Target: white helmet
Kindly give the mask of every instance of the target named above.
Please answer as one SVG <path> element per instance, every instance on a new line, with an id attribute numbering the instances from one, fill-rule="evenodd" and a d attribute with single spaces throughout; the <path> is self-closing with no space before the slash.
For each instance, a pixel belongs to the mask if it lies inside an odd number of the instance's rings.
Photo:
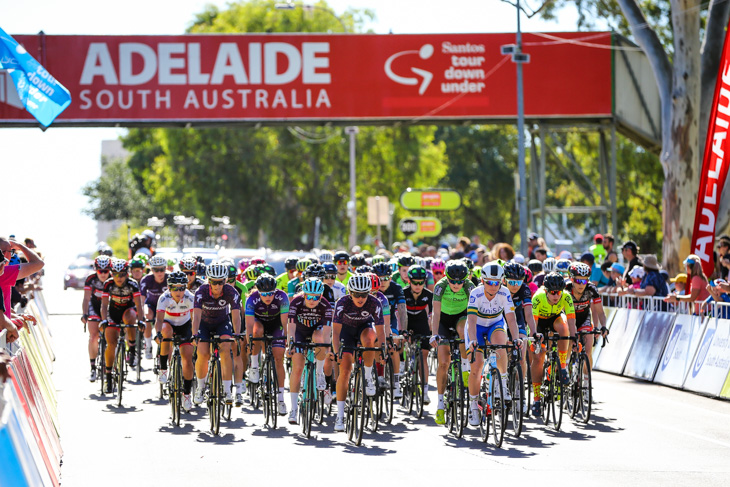
<path id="1" fill-rule="evenodd" d="M 116 273 L 126 271 L 128 268 L 128 264 L 126 260 L 117 258 L 113 258 L 111 262 L 111 271 Z"/>
<path id="2" fill-rule="evenodd" d="M 482 267 L 481 278 L 483 280 L 497 280 L 501 282 L 504 275 L 504 269 L 497 261 L 493 261 L 486 264 Z"/>
<path id="3" fill-rule="evenodd" d="M 556 264 L 556 260 L 551 257 L 546 259 L 542 262 L 543 267 L 543 271 L 547 274 L 554 271 L 555 269 Z"/>
<path id="4" fill-rule="evenodd" d="M 333 254 L 330 252 L 324 251 L 326 252 L 321 252 L 318 257 L 321 263 L 329 262 L 333 262 Z"/>
<path id="5" fill-rule="evenodd" d="M 150 258 L 148 263 L 150 267 L 166 267 L 167 263 L 167 260 L 163 257 L 159 255 L 155 255 Z"/>
<path id="6" fill-rule="evenodd" d="M 228 266 L 219 262 L 214 262 L 207 266 L 206 271 L 206 277 L 210 279 L 228 279 Z"/>
<path id="7" fill-rule="evenodd" d="M 371 291 L 372 285 L 372 281 L 369 275 L 365 274 L 356 274 L 351 276 L 348 282 L 347 288 L 349 292 L 367 293 Z"/>

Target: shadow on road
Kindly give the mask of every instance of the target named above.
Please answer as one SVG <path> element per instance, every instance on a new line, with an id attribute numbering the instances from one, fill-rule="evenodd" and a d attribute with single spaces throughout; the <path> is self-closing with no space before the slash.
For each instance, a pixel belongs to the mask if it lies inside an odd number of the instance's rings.
<path id="1" fill-rule="evenodd" d="M 168 405 L 169 401 L 167 399 L 158 397 L 154 399 L 149 399 L 149 398 L 142 401 L 144 403 L 143 404 L 164 405 Z"/>
<path id="2" fill-rule="evenodd" d="M 319 434 L 316 430 L 313 430 L 311 438 L 307 438 L 301 433 L 294 435 L 295 444 L 300 445 L 314 447 L 320 449 L 326 449 L 333 448 L 339 444 L 339 443 L 332 440 Z M 331 429 L 327 430 L 331 432 Z M 322 431 L 323 433 L 327 431 Z"/>
<path id="3" fill-rule="evenodd" d="M 607 418 L 593 414 L 587 425 L 579 422 L 574 424 L 579 428 L 586 431 L 593 431 L 603 433 L 611 433 L 624 431 L 624 428 L 618 427 L 614 427 L 609 424 L 615 422 L 616 418 Z"/>
<path id="4" fill-rule="evenodd" d="M 357 446 L 349 442 L 343 444 L 343 450 L 350 453 L 368 456 L 379 456 L 392 454 L 397 452 L 395 450 L 383 448 L 377 445 L 377 439 L 364 433 L 362 442 L 360 446 Z M 344 434 L 343 439 L 345 440 L 348 438 Z"/>
<path id="5" fill-rule="evenodd" d="M 236 438 L 234 434 L 230 433 L 224 433 L 221 426 L 221 433 L 217 436 L 213 435 L 210 431 L 202 431 L 198 433 L 197 442 L 201 443 L 216 444 L 224 444 L 241 443 L 247 441 L 243 438 Z"/>
<path id="6" fill-rule="evenodd" d="M 143 411 L 140 409 L 135 406 L 126 406 L 122 405 L 121 407 L 116 405 L 116 404 L 106 404 L 106 408 L 102 411 L 118 414 L 123 414 Z"/>
<path id="7" fill-rule="evenodd" d="M 487 443 L 483 442 L 479 433 L 475 431 L 467 430 L 461 438 L 457 438 L 449 434 L 444 435 L 444 445 L 454 448 L 465 448 L 474 451 L 480 451 L 501 457 L 510 458 L 529 458 L 538 454 L 534 449 L 543 448 L 548 448 L 556 443 L 547 443 L 537 438 L 525 435 L 524 432 L 518 439 L 506 433 L 501 448 L 496 448 L 493 443 L 491 434 Z"/>
<path id="8" fill-rule="evenodd" d="M 178 427 L 171 424 L 169 425 L 162 426 L 157 430 L 163 433 L 168 433 L 174 435 L 186 435 L 192 433 L 195 429 L 192 423 L 183 423 L 181 420 L 181 426 Z"/>

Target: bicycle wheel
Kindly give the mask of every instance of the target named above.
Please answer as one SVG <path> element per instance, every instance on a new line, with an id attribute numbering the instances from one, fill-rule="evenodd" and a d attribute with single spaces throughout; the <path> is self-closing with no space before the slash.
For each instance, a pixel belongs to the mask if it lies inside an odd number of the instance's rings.
<path id="1" fill-rule="evenodd" d="M 550 402 L 550 406 L 554 429 L 559 432 L 563 414 L 563 402 L 562 398 L 563 394 L 563 387 L 559 377 L 560 366 L 557 357 L 553 357 L 553 360 L 551 364 L 551 370 L 550 393 L 551 398 Z"/>
<path id="2" fill-rule="evenodd" d="M 436 373 L 438 366 L 437 347 L 434 347 L 429 351 L 428 358 L 429 375 L 436 375 Z"/>
<path id="3" fill-rule="evenodd" d="M 579 360 L 577 354 L 572 353 L 566 366 L 569 374 L 569 378 L 570 382 L 568 386 L 564 388 L 565 392 L 562 398 L 564 403 L 564 407 L 569 417 L 574 418 L 576 413 L 576 409 L 578 398 L 578 382 L 577 378 L 578 372 L 578 362 Z"/>
<path id="4" fill-rule="evenodd" d="M 358 391 L 357 375 L 354 370 L 348 383 L 348 387 L 346 399 L 346 430 L 349 442 L 353 440 L 355 429 L 355 414 Z"/>
<path id="5" fill-rule="evenodd" d="M 122 402 L 123 384 L 124 380 L 125 370 L 125 351 L 124 342 L 117 345 L 116 356 L 115 364 L 117 372 L 116 376 L 117 396 L 117 406 L 121 408 Z"/>
<path id="6" fill-rule="evenodd" d="M 506 402 L 504 399 L 504 393 L 500 371 L 496 368 L 491 368 L 490 372 L 491 376 L 491 391 L 492 399 L 491 424 L 495 446 L 500 449 L 503 441 L 506 422 Z"/>
<path id="7" fill-rule="evenodd" d="M 316 385 L 314 382 L 314 367 L 312 363 L 308 361 L 305 368 L 304 375 L 304 387 L 301 394 L 302 398 L 301 410 L 300 410 L 303 432 L 303 433 L 307 438 L 311 437 L 312 424 L 314 412 Z"/>
<path id="8" fill-rule="evenodd" d="M 491 402 L 493 401 L 493 397 L 490 393 L 491 387 L 490 382 L 490 378 L 487 373 L 483 373 L 479 396 L 480 408 L 480 420 L 479 427 L 482 441 L 487 442 L 489 437 L 491 417 Z"/>
<path id="9" fill-rule="evenodd" d="M 365 400 L 365 404 L 367 411 L 367 419 L 366 426 L 370 432 L 377 432 L 379 419 L 381 411 L 380 408 L 380 398 L 378 390 L 377 368 L 373 366 L 371 379 L 376 385 L 376 396 L 364 396 Z"/>
<path id="10" fill-rule="evenodd" d="M 382 404 L 381 413 L 381 418 L 385 424 L 391 424 L 394 416 L 394 373 L 392 360 L 389 355 L 386 359 L 384 367 L 384 377 L 386 385 L 382 392 L 380 399 Z"/>
<path id="11" fill-rule="evenodd" d="M 104 396 L 105 394 L 106 368 L 105 361 L 106 340 L 103 336 L 103 332 L 100 332 L 100 336 L 98 346 L 97 367 L 97 374 L 99 378 L 101 395 Z"/>
<path id="12" fill-rule="evenodd" d="M 180 392 L 178 391 L 177 384 L 179 379 L 178 372 L 178 360 L 177 356 L 173 354 L 170 364 L 170 369 L 171 373 L 168 379 L 168 396 L 171 407 L 171 413 L 172 421 L 175 426 L 179 426 L 180 418 L 180 410 L 179 406 L 180 402 Z"/>
<path id="13" fill-rule="evenodd" d="M 136 339 L 135 356 L 135 360 L 136 378 L 137 382 L 141 382 L 141 365 L 142 349 L 144 345 L 144 337 L 142 332 L 138 327 L 136 330 Z M 162 397 L 162 386 L 161 388 L 161 399 Z"/>
<path id="14" fill-rule="evenodd" d="M 587 356 L 584 352 L 580 357 L 577 378 L 577 390 L 576 415 L 581 422 L 586 423 L 590 420 L 592 408 L 592 380 L 590 366 Z"/>
<path id="15" fill-rule="evenodd" d="M 419 419 L 423 416 L 424 405 L 423 402 L 424 386 L 422 383 L 421 375 L 422 363 L 420 350 L 416 350 L 416 354 L 414 357 L 414 385 L 413 389 L 414 395 L 413 400 L 415 404 L 416 414 Z"/>
<path id="16" fill-rule="evenodd" d="M 364 376 L 364 370 L 360 367 L 358 370 L 358 377 L 356 381 L 356 389 L 355 426 L 354 438 L 355 444 L 359 446 L 361 444 L 365 427 L 368 420 L 368 409 L 365 402 L 367 398 L 365 387 L 366 387 L 366 382 Z"/>
<path id="17" fill-rule="evenodd" d="M 273 361 L 273 354 L 267 354 L 266 362 L 267 366 L 267 394 L 269 402 L 270 419 L 271 419 L 270 425 L 273 429 L 277 427 L 278 413 L 278 403 L 277 399 L 278 395 L 278 382 L 275 367 Z"/>
<path id="18" fill-rule="evenodd" d="M 531 363 L 531 358 L 529 355 L 529 347 L 523 352 L 527 355 L 526 364 L 526 370 L 524 374 L 524 389 L 526 392 L 524 397 L 526 404 L 526 408 L 522 410 L 526 412 L 526 416 L 529 417 L 531 413 L 531 407 L 534 395 L 532 386 Z"/>
<path id="19" fill-rule="evenodd" d="M 524 387 L 521 367 L 518 361 L 513 367 L 511 367 L 509 378 L 509 388 L 511 396 L 511 409 L 513 433 L 518 438 L 521 434 L 523 423 Z"/>
<path id="20" fill-rule="evenodd" d="M 552 382 L 554 377 L 553 377 L 550 357 L 546 357 L 546 361 L 543 370 L 543 380 L 541 388 L 542 396 L 542 415 L 544 423 L 547 427 L 551 420 L 551 414 L 554 409 L 551 403 L 553 399 L 554 394 Z"/>

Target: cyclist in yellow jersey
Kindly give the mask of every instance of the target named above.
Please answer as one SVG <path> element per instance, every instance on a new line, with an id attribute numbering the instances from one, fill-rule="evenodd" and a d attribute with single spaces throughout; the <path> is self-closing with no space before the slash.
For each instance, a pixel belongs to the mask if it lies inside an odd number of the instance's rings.
<path id="1" fill-rule="evenodd" d="M 350 257 L 348 253 L 344 251 L 337 251 L 333 257 L 334 263 L 337 267 L 337 273 L 336 280 L 342 284 L 346 286 L 352 274 L 349 270 L 349 265 Z"/>
<path id="2" fill-rule="evenodd" d="M 560 336 L 575 336 L 576 330 L 575 310 L 572 298 L 569 292 L 565 291 L 565 280 L 562 275 L 556 272 L 550 272 L 545 278 L 542 286 L 532 298 L 532 308 L 534 317 L 537 323 L 537 333 L 546 337 L 549 332 L 554 331 Z M 533 354 L 531 363 L 533 390 L 535 399 L 532 412 L 535 417 L 539 417 L 541 412 L 540 393 L 545 352 L 540 348 L 539 353 Z M 560 379 L 563 384 L 567 384 L 570 380 L 566 368 L 567 355 L 571 342 L 567 340 L 559 340 L 558 345 L 558 352 L 561 366 Z M 561 313 L 565 313 L 565 320 Z"/>
<path id="3" fill-rule="evenodd" d="M 294 279 L 297 274 L 296 266 L 298 261 L 298 259 L 294 257 L 290 257 L 285 260 L 285 272 L 276 277 L 277 285 L 277 289 L 279 289 L 286 292 L 288 289 L 288 284 L 290 280 Z"/>

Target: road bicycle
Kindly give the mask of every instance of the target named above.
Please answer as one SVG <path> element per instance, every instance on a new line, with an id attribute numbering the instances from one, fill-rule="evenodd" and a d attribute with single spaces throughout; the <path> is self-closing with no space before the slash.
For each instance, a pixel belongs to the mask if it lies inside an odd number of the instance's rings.
<path id="1" fill-rule="evenodd" d="M 227 405 L 225 400 L 226 392 L 223 387 L 220 357 L 220 344 L 235 341 L 230 338 L 221 340 L 220 335 L 212 335 L 209 340 L 201 340 L 199 341 L 211 343 L 211 352 L 208 367 L 208 373 L 206 379 L 208 387 L 207 403 L 211 432 L 215 435 L 219 435 L 221 415 L 225 415 L 230 419 L 230 405 Z"/>
<path id="2" fill-rule="evenodd" d="M 279 386 L 274 359 L 272 343 L 275 337 L 271 336 L 255 337 L 249 335 L 249 347 L 252 349 L 254 342 L 259 341 L 264 343 L 264 353 L 263 362 L 260 361 L 261 365 L 260 379 L 258 384 L 251 384 L 253 388 L 259 389 L 254 394 L 259 397 L 262 404 L 266 425 L 272 428 L 276 428 L 278 416 L 278 394 Z"/>
<path id="3" fill-rule="evenodd" d="M 483 368 L 478 402 L 480 414 L 480 420 L 479 424 L 482 441 L 487 443 L 491 429 L 495 446 L 500 448 L 502 444 L 507 420 L 507 407 L 500 372 L 497 366 L 496 351 L 501 349 L 508 350 L 514 346 L 508 345 L 500 345 L 486 344 L 477 348 L 483 353 L 485 358 Z M 475 359 L 472 355 L 472 364 Z M 479 371 L 471 371 L 474 373 Z"/>
<path id="4" fill-rule="evenodd" d="M 345 407 L 346 423 L 346 429 L 348 440 L 352 441 L 357 445 L 361 444 L 365 427 L 369 423 L 372 409 L 373 397 L 367 396 L 366 391 L 366 381 L 362 355 L 365 351 L 382 352 L 382 347 L 355 347 L 353 351 L 353 370 L 349 381 Z M 341 353 L 344 347 L 342 344 L 340 347 Z M 375 372 L 375 366 L 372 371 Z M 371 380 L 375 380 L 374 376 Z"/>
<path id="5" fill-rule="evenodd" d="M 586 338 L 596 340 L 595 336 L 602 332 L 593 330 L 584 332 L 580 331 L 577 332 L 576 348 L 572 353 L 568 365 L 571 381 L 566 395 L 565 393 L 565 406 L 571 418 L 586 423 L 590 420 L 592 408 L 592 386 L 591 367 L 589 359 L 585 350 L 585 342 Z M 605 336 L 601 347 L 606 347 L 607 341 Z"/>
<path id="6" fill-rule="evenodd" d="M 331 344 L 323 343 L 301 342 L 294 342 L 290 345 L 294 348 L 305 351 L 305 362 L 301 380 L 302 384 L 298 398 L 298 407 L 300 420 L 302 425 L 303 433 L 307 438 L 311 437 L 312 425 L 316 417 L 321 425 L 324 413 L 324 406 L 323 399 L 324 391 L 318 391 L 316 383 L 316 365 L 315 348 L 330 348 Z"/>
<path id="7" fill-rule="evenodd" d="M 402 402 L 407 411 L 407 414 L 411 414 L 415 410 L 417 418 L 422 418 L 424 409 L 423 398 L 424 391 L 428 383 L 424 384 L 422 375 L 424 366 L 421 351 L 421 342 L 430 338 L 423 335 L 415 335 L 411 333 L 406 335 L 409 339 L 406 345 L 405 373 L 401 375 L 401 386 L 403 394 Z"/>
<path id="8" fill-rule="evenodd" d="M 444 393 L 444 410 L 446 425 L 450 433 L 454 434 L 457 438 L 461 438 L 467 421 L 467 391 L 466 386 L 463 381 L 462 366 L 460 351 L 460 345 L 464 343 L 464 339 L 456 338 L 450 339 L 441 339 L 440 343 L 446 342 L 449 346 L 450 354 L 450 360 L 447 372 L 447 381 Z M 458 337 L 454 329 L 452 336 Z"/>
<path id="9" fill-rule="evenodd" d="M 171 415 L 172 421 L 175 426 L 179 427 L 182 407 L 182 397 L 184 393 L 183 384 L 182 360 L 180 350 L 180 346 L 183 344 L 191 343 L 192 339 L 185 340 L 179 336 L 173 336 L 173 338 L 162 338 L 161 342 L 172 342 L 173 347 L 169 364 L 169 374 L 167 383 L 165 385 L 171 409 Z"/>

